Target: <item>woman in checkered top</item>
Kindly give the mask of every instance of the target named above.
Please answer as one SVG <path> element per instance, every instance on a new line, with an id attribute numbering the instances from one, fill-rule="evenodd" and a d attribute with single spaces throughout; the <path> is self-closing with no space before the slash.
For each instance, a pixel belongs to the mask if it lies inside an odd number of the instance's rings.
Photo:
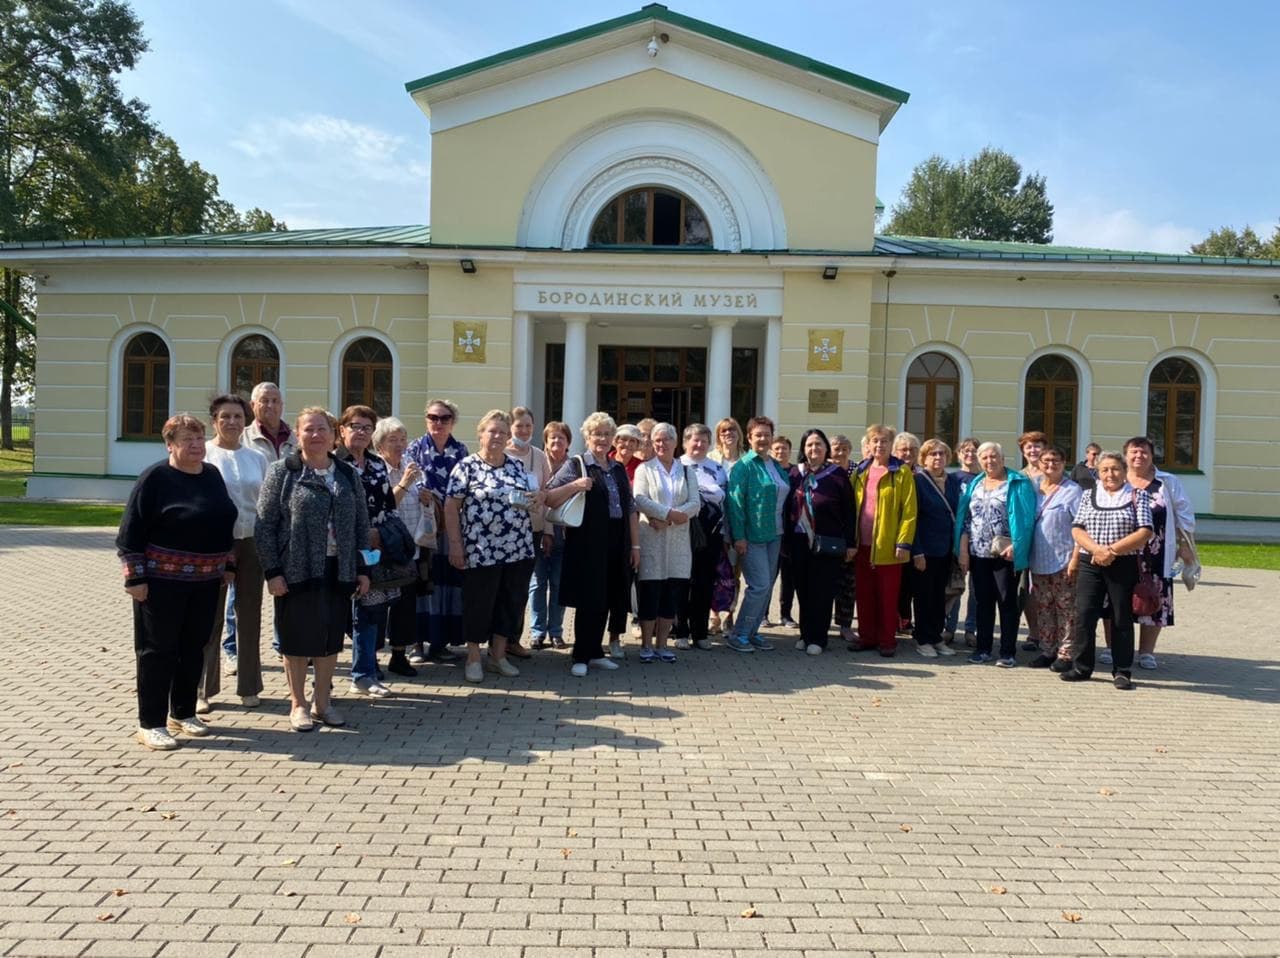
<path id="1" fill-rule="evenodd" d="M 1109 600 L 1112 627 L 1113 681 L 1117 689 L 1130 689 L 1134 646 L 1134 634 L 1131 595 L 1138 576 L 1137 553 L 1152 535 L 1151 500 L 1145 490 L 1132 488 L 1126 480 L 1126 465 L 1120 453 L 1107 452 L 1098 457 L 1098 485 L 1081 498 L 1071 532 L 1081 554 L 1076 587 L 1074 665 L 1059 676 L 1065 681 L 1089 680 L 1094 667 L 1097 622 L 1104 612 L 1104 600 Z"/>

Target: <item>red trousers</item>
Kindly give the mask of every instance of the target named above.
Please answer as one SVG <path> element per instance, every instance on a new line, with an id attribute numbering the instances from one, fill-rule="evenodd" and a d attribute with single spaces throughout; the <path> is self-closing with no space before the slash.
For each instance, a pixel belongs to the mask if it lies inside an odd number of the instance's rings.
<path id="1" fill-rule="evenodd" d="M 858 621 L 859 645 L 866 648 L 876 647 L 882 651 L 896 650 L 896 634 L 898 623 L 898 599 L 902 564 L 872 565 L 869 547 L 859 547 L 855 560 L 855 579 L 857 583 L 856 602 Z"/>

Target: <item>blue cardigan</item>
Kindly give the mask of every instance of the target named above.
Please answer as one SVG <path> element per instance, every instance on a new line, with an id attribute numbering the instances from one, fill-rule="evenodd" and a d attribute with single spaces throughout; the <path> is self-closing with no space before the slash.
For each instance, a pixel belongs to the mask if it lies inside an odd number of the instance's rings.
<path id="1" fill-rule="evenodd" d="M 917 522 L 915 538 L 911 550 L 912 556 L 921 555 L 934 558 L 952 555 L 952 533 L 955 516 L 959 516 L 958 505 L 964 485 L 962 477 L 955 473 L 947 473 L 945 481 L 945 505 L 932 479 L 922 470 L 916 472 L 914 477 L 917 491 Z"/>
<path id="2" fill-rule="evenodd" d="M 1009 483 L 1008 500 L 1010 535 L 1013 541 L 1015 570 L 1020 571 L 1028 567 L 1030 562 L 1030 553 L 1034 537 L 1034 528 L 1038 494 L 1034 484 L 1025 474 L 1008 468 L 1005 473 Z M 960 541 L 972 494 L 977 485 L 984 480 L 984 475 L 977 475 L 965 488 L 961 496 L 954 527 L 953 548 L 959 555 Z"/>

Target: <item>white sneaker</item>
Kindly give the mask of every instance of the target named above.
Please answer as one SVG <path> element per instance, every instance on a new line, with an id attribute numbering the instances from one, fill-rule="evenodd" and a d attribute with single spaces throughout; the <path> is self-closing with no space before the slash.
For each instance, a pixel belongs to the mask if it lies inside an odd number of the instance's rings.
<path id="1" fill-rule="evenodd" d="M 483 680 L 483 667 L 482 663 L 478 661 L 468 662 L 465 666 L 464 673 L 464 677 L 467 682 L 476 683 L 481 683 Z"/>
<path id="2" fill-rule="evenodd" d="M 167 721 L 167 729 L 171 734 L 180 733 L 195 737 L 201 737 L 209 735 L 211 730 L 202 720 L 195 716 L 189 718 L 181 719 L 170 716 Z"/>
<path id="3" fill-rule="evenodd" d="M 352 680 L 350 688 L 353 695 L 375 698 L 381 698 L 389 696 L 392 692 L 375 679 Z"/>
<path id="4" fill-rule="evenodd" d="M 700 639 L 695 642 L 696 647 L 701 650 L 707 651 L 713 649 L 713 643 L 708 639 Z"/>
<path id="5" fill-rule="evenodd" d="M 807 651 L 807 645 L 804 639 L 797 639 L 794 645 L 794 649 L 797 651 L 803 652 Z"/>
<path id="6" fill-rule="evenodd" d="M 679 650 L 689 650 L 691 647 L 691 642 L 689 638 L 685 637 L 678 637 L 675 642 L 676 648 Z"/>
<path id="7" fill-rule="evenodd" d="M 179 748 L 179 743 L 169 732 L 167 728 L 140 728 L 136 732 L 137 741 L 144 746 L 153 750 L 172 750 Z"/>
<path id="8" fill-rule="evenodd" d="M 249 695 L 247 696 L 242 696 L 241 701 L 242 707 L 249 708 L 258 708 L 261 704 L 260 696 L 254 695 Z"/>
<path id="9" fill-rule="evenodd" d="M 820 656 L 824 651 L 822 647 L 816 644 L 809 644 L 806 648 L 806 653 L 811 656 Z"/>
<path id="10" fill-rule="evenodd" d="M 625 653 L 621 642 L 617 640 L 610 642 L 609 651 L 609 656 L 615 659 L 625 659 Z"/>
<path id="11" fill-rule="evenodd" d="M 571 675 L 578 677 L 585 677 L 588 673 L 588 667 L 587 663 L 578 662 L 580 663 L 574 663 L 571 668 Z"/>
<path id="12" fill-rule="evenodd" d="M 588 661 L 589 666 L 605 670 L 616 670 L 621 667 L 614 661 L 608 658 L 596 658 Z"/>
<path id="13" fill-rule="evenodd" d="M 237 675 L 238 665 L 237 655 L 225 652 L 224 657 L 224 674 L 228 676 L 233 676 Z"/>
<path id="14" fill-rule="evenodd" d="M 505 677 L 516 677 L 520 675 L 519 669 L 515 666 L 506 657 L 499 659 L 489 659 L 489 670 Z"/>
<path id="15" fill-rule="evenodd" d="M 934 649 L 939 656 L 946 657 L 956 656 L 956 651 L 947 644 L 945 643 L 940 643 Z"/>
<path id="16" fill-rule="evenodd" d="M 919 655 L 925 658 L 937 658 L 939 654 L 938 650 L 931 644 L 921 644 L 917 646 L 917 651 Z"/>
<path id="17" fill-rule="evenodd" d="M 209 700 L 204 697 L 197 697 L 196 712 L 198 714 L 208 714 L 212 712 L 213 708 Z"/>

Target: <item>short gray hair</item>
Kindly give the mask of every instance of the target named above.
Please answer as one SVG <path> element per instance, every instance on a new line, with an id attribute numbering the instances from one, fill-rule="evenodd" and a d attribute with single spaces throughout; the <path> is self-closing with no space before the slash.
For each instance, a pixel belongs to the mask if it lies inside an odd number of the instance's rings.
<path id="1" fill-rule="evenodd" d="M 593 430 L 604 427 L 612 434 L 617 432 L 617 425 L 614 419 L 606 413 L 597 410 L 586 417 L 581 427 L 581 433 L 584 443 Z"/>
<path id="2" fill-rule="evenodd" d="M 258 401 L 261 397 L 263 393 L 269 390 L 273 390 L 279 393 L 280 389 L 275 383 L 265 381 L 257 384 L 252 388 L 250 400 L 254 402 Z"/>
<path id="3" fill-rule="evenodd" d="M 687 426 L 684 430 L 683 435 L 684 443 L 687 444 L 696 435 L 704 435 L 709 445 L 714 441 L 710 427 L 700 421 Z"/>
<path id="4" fill-rule="evenodd" d="M 401 432 L 408 436 L 407 430 L 403 423 L 397 418 L 388 416 L 379 419 L 372 435 L 372 444 L 376 450 L 392 435 L 397 432 Z"/>
<path id="5" fill-rule="evenodd" d="M 993 441 L 984 441 L 978 448 L 976 454 L 980 457 L 985 450 L 994 450 L 1000 457 L 1003 462 L 1004 458 L 1003 448 L 1000 443 Z"/>
<path id="6" fill-rule="evenodd" d="M 667 434 L 673 442 L 678 441 L 678 434 L 676 429 L 671 423 L 665 422 L 661 422 L 654 425 L 650 432 L 650 439 L 651 441 L 661 433 Z"/>

